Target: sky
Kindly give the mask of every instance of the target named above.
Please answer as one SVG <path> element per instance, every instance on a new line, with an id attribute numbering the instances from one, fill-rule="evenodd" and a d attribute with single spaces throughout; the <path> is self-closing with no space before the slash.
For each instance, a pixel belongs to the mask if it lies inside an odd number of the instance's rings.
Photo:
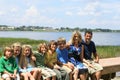
<path id="1" fill-rule="evenodd" d="M 44 26 L 56 28 L 65 27 L 73 28 L 77 27 L 82 28 L 89 28 L 94 29 L 98 28 L 107 29 L 120 30 L 120 0 L 0 0 L 0 25 L 20 26 L 24 25 L 27 26 Z"/>

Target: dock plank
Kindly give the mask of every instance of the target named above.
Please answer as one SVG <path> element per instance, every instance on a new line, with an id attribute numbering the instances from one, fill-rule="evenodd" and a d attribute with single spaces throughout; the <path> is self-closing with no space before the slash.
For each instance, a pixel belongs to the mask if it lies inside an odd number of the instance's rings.
<path id="1" fill-rule="evenodd" d="M 114 58 L 110 58 L 100 59 L 99 63 L 103 66 L 102 76 L 104 74 L 107 74 L 120 71 L 120 57 L 116 57 Z"/>

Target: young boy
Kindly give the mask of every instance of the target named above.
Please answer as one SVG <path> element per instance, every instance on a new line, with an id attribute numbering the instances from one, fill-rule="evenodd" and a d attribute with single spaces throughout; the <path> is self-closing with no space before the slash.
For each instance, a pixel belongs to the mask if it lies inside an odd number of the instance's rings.
<path id="1" fill-rule="evenodd" d="M 103 69 L 101 65 L 99 65 L 99 59 L 96 49 L 95 44 L 92 40 L 91 42 L 92 36 L 92 32 L 90 31 L 86 31 L 84 36 L 85 40 L 84 41 L 85 47 L 84 60 L 83 60 L 85 64 L 88 68 L 89 73 L 91 76 L 92 80 L 100 80 L 101 74 L 102 69 Z M 92 54 L 94 56 L 94 60 L 93 61 Z"/>
<path id="2" fill-rule="evenodd" d="M 12 55 L 12 49 L 9 47 L 5 47 L 4 54 L 4 55 L 0 60 L 0 71 L 2 74 L 2 79 L 8 80 L 15 79 L 17 78 L 16 74 L 17 75 L 18 66 L 15 59 Z"/>
<path id="3" fill-rule="evenodd" d="M 74 80 L 78 79 L 77 78 L 78 73 L 78 69 L 75 68 L 73 64 L 69 62 L 68 55 L 68 51 L 66 47 L 66 42 L 65 38 L 61 37 L 57 40 L 57 42 L 58 46 L 56 50 L 58 62 L 59 60 L 62 64 L 63 62 L 63 67 L 70 76 L 70 80 L 72 80 L 72 71 L 74 71 L 75 72 L 73 76 Z"/>
<path id="4" fill-rule="evenodd" d="M 50 80 L 50 77 L 52 77 L 52 80 L 56 80 L 56 73 L 51 69 L 46 67 L 44 63 L 45 54 L 47 51 L 47 45 L 44 43 L 40 43 L 38 46 L 38 51 L 35 52 L 34 55 L 36 57 L 36 61 L 35 62 L 37 67 L 41 69 L 42 71 L 42 76 L 44 80 Z"/>

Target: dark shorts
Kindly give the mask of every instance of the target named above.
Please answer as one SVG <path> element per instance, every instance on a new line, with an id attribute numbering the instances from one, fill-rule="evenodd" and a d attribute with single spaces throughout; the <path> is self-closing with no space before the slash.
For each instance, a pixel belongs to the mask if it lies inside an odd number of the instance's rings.
<path id="1" fill-rule="evenodd" d="M 79 69 L 79 74 L 83 74 L 88 72 L 88 69 L 86 68 L 84 69 Z"/>

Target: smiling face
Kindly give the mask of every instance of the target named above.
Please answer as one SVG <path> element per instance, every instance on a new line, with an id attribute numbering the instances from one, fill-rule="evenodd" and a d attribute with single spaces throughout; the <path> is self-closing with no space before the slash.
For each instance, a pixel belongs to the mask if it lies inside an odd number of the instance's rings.
<path id="1" fill-rule="evenodd" d="M 17 47 L 14 47 L 13 52 L 15 56 L 19 56 L 21 52 L 21 48 L 19 46 L 15 46 Z"/>
<path id="2" fill-rule="evenodd" d="M 44 52 L 45 54 L 47 50 L 45 46 L 43 44 L 40 48 L 40 52 L 44 54 Z"/>
<path id="3" fill-rule="evenodd" d="M 12 55 L 12 49 L 9 47 L 5 47 L 4 54 L 4 55 L 6 58 L 10 58 Z"/>
<path id="4" fill-rule="evenodd" d="M 5 54 L 6 58 L 10 58 L 12 55 L 12 54 L 11 50 L 6 50 Z"/>
<path id="5" fill-rule="evenodd" d="M 55 44 L 51 44 L 51 46 L 50 47 L 52 52 L 54 52 L 56 49 L 56 45 Z"/>
<path id="6" fill-rule="evenodd" d="M 81 43 L 82 39 L 81 33 L 78 31 L 74 31 L 72 35 L 71 41 L 72 39 L 72 44 L 77 44 Z"/>
<path id="7" fill-rule="evenodd" d="M 60 42 L 58 45 L 59 49 L 63 50 L 65 47 L 65 43 L 64 42 Z"/>
<path id="8" fill-rule="evenodd" d="M 88 45 L 89 44 L 92 38 L 92 34 L 88 33 L 86 33 L 85 36 L 85 41 Z"/>
<path id="9" fill-rule="evenodd" d="M 75 34 L 73 38 L 74 38 L 74 44 L 78 44 L 79 43 L 79 39 L 80 39 L 78 34 Z"/>
<path id="10" fill-rule="evenodd" d="M 26 47 L 24 50 L 24 54 L 25 56 L 29 56 L 31 52 L 31 51 L 29 47 Z"/>

